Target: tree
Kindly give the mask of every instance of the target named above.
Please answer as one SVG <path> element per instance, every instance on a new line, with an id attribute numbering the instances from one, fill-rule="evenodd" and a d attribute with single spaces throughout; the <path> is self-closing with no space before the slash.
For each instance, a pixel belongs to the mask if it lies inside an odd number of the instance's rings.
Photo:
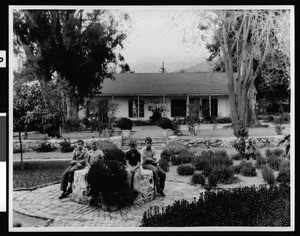
<path id="1" fill-rule="evenodd" d="M 286 62 L 287 71 L 289 71 L 289 59 L 290 55 L 289 48 L 289 10 L 248 10 L 194 10 L 190 19 L 195 24 L 190 24 L 192 28 L 188 35 L 190 36 L 189 40 L 195 43 L 216 39 L 216 45 L 214 50 L 216 55 L 220 55 L 224 64 L 228 80 L 228 87 L 231 116 L 235 130 L 239 122 L 246 126 L 248 124 L 249 94 L 254 85 L 255 80 L 265 64 L 272 64 L 278 60 L 280 54 L 280 60 Z M 234 76 L 235 68 L 235 64 L 237 76 Z"/>
<path id="2" fill-rule="evenodd" d="M 85 97 L 91 97 L 96 93 L 100 91 L 101 83 L 104 78 L 112 78 L 111 64 L 117 63 L 118 59 L 122 60 L 122 56 L 117 56 L 116 50 L 122 47 L 122 41 L 126 38 L 126 34 L 119 30 L 118 23 L 111 12 L 106 10 L 95 10 L 91 12 L 87 12 L 82 10 L 25 10 L 23 11 L 14 11 L 13 17 L 13 21 L 15 40 L 15 52 L 20 52 L 20 47 L 25 51 L 27 63 L 34 65 L 37 79 L 47 81 L 52 80 L 53 73 L 57 73 L 58 80 L 65 105 L 66 120 L 70 120 L 74 123 L 79 122 L 78 114 L 79 104 L 83 103 Z M 122 15 L 123 19 L 127 20 L 129 15 Z"/>

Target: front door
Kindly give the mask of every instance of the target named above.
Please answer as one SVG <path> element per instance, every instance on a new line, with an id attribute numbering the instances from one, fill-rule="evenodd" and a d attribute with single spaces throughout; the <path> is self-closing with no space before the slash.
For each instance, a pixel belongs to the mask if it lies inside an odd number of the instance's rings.
<path id="1" fill-rule="evenodd" d="M 185 117 L 186 115 L 186 100 L 184 99 L 172 99 L 171 102 L 171 117 Z"/>

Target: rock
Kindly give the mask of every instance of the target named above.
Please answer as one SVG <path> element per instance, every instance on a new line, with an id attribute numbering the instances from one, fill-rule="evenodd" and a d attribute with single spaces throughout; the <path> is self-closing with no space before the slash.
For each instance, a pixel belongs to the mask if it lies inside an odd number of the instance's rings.
<path id="1" fill-rule="evenodd" d="M 91 199 L 91 197 L 86 196 L 87 192 L 87 184 L 86 179 L 89 168 L 84 168 L 84 169 L 75 171 L 74 174 L 73 191 L 71 197 L 71 201 L 86 205 L 88 205 Z"/>
<path id="2" fill-rule="evenodd" d="M 134 204 L 143 204 L 152 201 L 155 197 L 155 188 L 153 176 L 153 172 L 151 170 L 147 170 L 142 168 L 135 172 L 134 177 L 133 185 L 134 189 L 138 191 L 139 193 L 135 200 L 134 199 Z"/>

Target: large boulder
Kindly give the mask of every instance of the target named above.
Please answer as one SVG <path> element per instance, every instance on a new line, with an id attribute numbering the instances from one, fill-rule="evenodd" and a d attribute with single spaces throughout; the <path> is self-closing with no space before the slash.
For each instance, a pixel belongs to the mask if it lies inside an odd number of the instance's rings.
<path id="1" fill-rule="evenodd" d="M 87 168 L 83 168 L 85 169 L 75 171 L 74 174 L 73 191 L 71 197 L 71 201 L 76 202 L 82 204 L 88 205 L 91 199 L 91 197 L 86 196 L 87 192 L 87 180 L 86 182 L 87 174 L 89 169 Z"/>

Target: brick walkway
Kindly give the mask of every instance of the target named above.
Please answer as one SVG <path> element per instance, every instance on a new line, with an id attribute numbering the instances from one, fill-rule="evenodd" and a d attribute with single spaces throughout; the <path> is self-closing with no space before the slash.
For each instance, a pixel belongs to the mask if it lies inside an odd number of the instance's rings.
<path id="1" fill-rule="evenodd" d="M 205 190 L 199 186 L 192 186 L 187 184 L 189 177 L 179 179 L 169 178 L 173 180 L 168 182 L 168 176 L 174 175 L 176 171 L 176 167 L 174 165 L 167 174 L 167 177 L 165 191 L 166 196 L 164 197 L 158 196 L 152 201 L 143 205 L 135 205 L 128 207 L 121 208 L 120 210 L 113 212 L 105 212 L 98 207 L 83 205 L 70 201 L 70 197 L 61 200 L 57 198 L 60 195 L 59 184 L 57 184 L 32 191 L 13 191 L 13 210 L 17 212 L 31 216 L 45 218 L 49 219 L 48 223 L 44 226 L 49 227 L 78 227 L 140 227 L 143 213 L 152 207 L 154 209 L 155 206 L 160 207 L 170 205 L 176 200 L 184 199 L 191 201 Z"/>

